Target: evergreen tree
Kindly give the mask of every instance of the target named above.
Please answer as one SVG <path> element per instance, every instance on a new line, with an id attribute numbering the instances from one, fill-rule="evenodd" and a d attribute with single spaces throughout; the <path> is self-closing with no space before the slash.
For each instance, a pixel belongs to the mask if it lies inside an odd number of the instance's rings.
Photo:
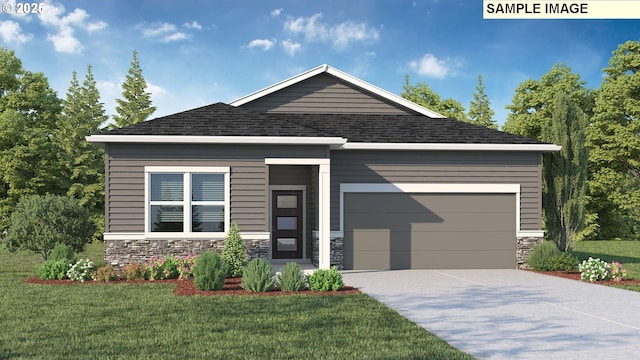
<path id="1" fill-rule="evenodd" d="M 464 108 L 460 102 L 454 99 L 450 98 L 444 100 L 436 93 L 432 90 L 426 82 L 421 82 L 414 85 L 411 84 L 409 75 L 405 75 L 405 83 L 403 87 L 402 97 L 419 105 L 423 106 L 448 118 L 468 122 L 468 120 Z"/>
<path id="2" fill-rule="evenodd" d="M 485 92 L 482 75 L 478 75 L 478 81 L 475 92 L 473 95 L 473 99 L 470 103 L 468 115 L 469 120 L 470 123 L 494 129 L 499 128 L 493 117 L 496 113 L 491 109 L 491 105 L 488 97 Z"/>
<path id="3" fill-rule="evenodd" d="M 241 237 L 240 232 L 236 223 L 233 223 L 230 230 L 228 232 L 222 252 L 222 259 L 228 266 L 228 277 L 241 277 L 243 274 L 244 268 L 247 264 L 246 248 L 244 242 Z"/>
<path id="4" fill-rule="evenodd" d="M 592 198 L 591 207 L 598 214 L 600 225 L 600 237 L 605 239 L 616 238 L 640 238 L 640 174 L 640 41 L 628 41 L 618 46 L 613 53 L 608 67 L 604 69 L 605 76 L 595 102 L 595 114 L 587 134 L 588 146 L 590 150 L 590 176 L 589 187 Z"/>
<path id="5" fill-rule="evenodd" d="M 77 199 L 82 206 L 89 210 L 96 229 L 96 237 L 100 236 L 103 231 L 104 223 L 104 163 L 102 151 L 97 147 L 87 142 L 84 137 L 99 133 L 103 124 L 107 121 L 103 103 L 100 102 L 100 95 L 96 85 L 91 66 L 89 64 L 83 84 L 79 85 L 76 72 L 72 72 L 72 79 L 66 98 L 63 102 L 63 113 L 59 122 L 60 140 L 64 148 L 63 157 L 70 183 L 67 195 Z"/>
<path id="6" fill-rule="evenodd" d="M 573 104 L 567 94 L 558 93 L 555 99 L 551 122 L 546 122 L 541 131 L 542 140 L 562 146 L 561 152 L 544 153 L 543 158 L 543 208 L 544 222 L 548 239 L 552 240 L 561 251 L 570 251 L 585 226 L 586 214 L 587 170 L 588 152 L 585 146 L 585 133 L 588 123 L 588 118 L 577 105 Z"/>
<path id="7" fill-rule="evenodd" d="M 152 106 L 151 94 L 147 92 L 147 84 L 142 74 L 142 70 L 138 60 L 137 51 L 134 51 L 132 61 L 125 80 L 122 86 L 123 91 L 122 95 L 124 99 L 116 99 L 117 104 L 116 109 L 117 115 L 112 116 L 115 122 L 115 126 L 110 126 L 113 128 L 123 127 L 135 124 L 146 120 L 155 112 L 156 107 Z"/>

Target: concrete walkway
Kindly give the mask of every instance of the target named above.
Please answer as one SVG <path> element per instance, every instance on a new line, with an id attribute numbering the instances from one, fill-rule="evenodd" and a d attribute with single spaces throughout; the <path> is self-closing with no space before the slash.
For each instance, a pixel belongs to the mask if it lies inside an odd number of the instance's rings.
<path id="1" fill-rule="evenodd" d="M 635 359 L 640 358 L 640 293 L 519 270 L 398 270 L 394 271 L 343 271 L 345 284 L 354 286 L 394 309 L 404 316 L 445 340 L 453 346 L 480 359 Z"/>

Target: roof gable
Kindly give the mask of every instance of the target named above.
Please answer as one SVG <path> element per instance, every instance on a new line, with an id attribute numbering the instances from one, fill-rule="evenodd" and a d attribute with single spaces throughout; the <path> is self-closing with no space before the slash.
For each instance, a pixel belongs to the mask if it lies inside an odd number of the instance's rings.
<path id="1" fill-rule="evenodd" d="M 229 105 L 241 107 L 263 112 L 283 112 L 290 113 L 294 112 L 317 113 L 370 113 L 422 115 L 432 118 L 445 118 L 442 115 L 407 100 L 346 73 L 327 65 L 323 65 L 233 101 Z"/>

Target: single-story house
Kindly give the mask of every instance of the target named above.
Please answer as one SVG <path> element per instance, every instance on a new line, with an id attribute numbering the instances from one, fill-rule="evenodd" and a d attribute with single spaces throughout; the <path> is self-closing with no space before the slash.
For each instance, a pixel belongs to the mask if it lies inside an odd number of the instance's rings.
<path id="1" fill-rule="evenodd" d="M 274 261 L 309 261 L 323 269 L 333 265 L 346 269 L 467 268 L 515 268 L 522 265 L 530 247 L 544 238 L 541 228 L 541 153 L 560 150 L 559 146 L 445 118 L 441 115 L 327 65 L 323 65 L 229 103 L 216 103 L 88 137 L 88 141 L 104 148 L 106 155 L 106 190 L 105 261 L 120 265 L 161 255 L 185 255 L 212 249 L 220 251 L 231 224 L 236 223 L 246 244 L 249 258 L 261 257 Z"/>

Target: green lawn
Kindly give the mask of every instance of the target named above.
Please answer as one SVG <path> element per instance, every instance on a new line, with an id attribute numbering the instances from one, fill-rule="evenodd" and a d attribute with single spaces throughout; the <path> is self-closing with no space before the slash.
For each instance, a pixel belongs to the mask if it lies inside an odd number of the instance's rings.
<path id="1" fill-rule="evenodd" d="M 172 285 L 152 284 L 124 284 L 36 285 L 23 283 L 25 278 L 34 276 L 41 261 L 40 256 L 22 252 L 11 254 L 0 248 L 0 358 L 95 359 L 117 358 L 156 359 L 214 358 L 227 359 L 444 359 L 469 359 L 473 358 L 459 351 L 366 295 L 324 296 L 255 297 L 251 296 L 191 297 L 174 296 Z M 81 256 L 101 261 L 102 245 L 90 245 Z"/>
<path id="2" fill-rule="evenodd" d="M 576 243 L 573 253 L 581 261 L 590 257 L 598 258 L 608 262 L 617 261 L 621 263 L 624 269 L 627 269 L 629 278 L 640 279 L 640 241 L 582 241 Z M 640 291 L 640 285 L 626 285 L 617 287 L 635 291 Z"/>

